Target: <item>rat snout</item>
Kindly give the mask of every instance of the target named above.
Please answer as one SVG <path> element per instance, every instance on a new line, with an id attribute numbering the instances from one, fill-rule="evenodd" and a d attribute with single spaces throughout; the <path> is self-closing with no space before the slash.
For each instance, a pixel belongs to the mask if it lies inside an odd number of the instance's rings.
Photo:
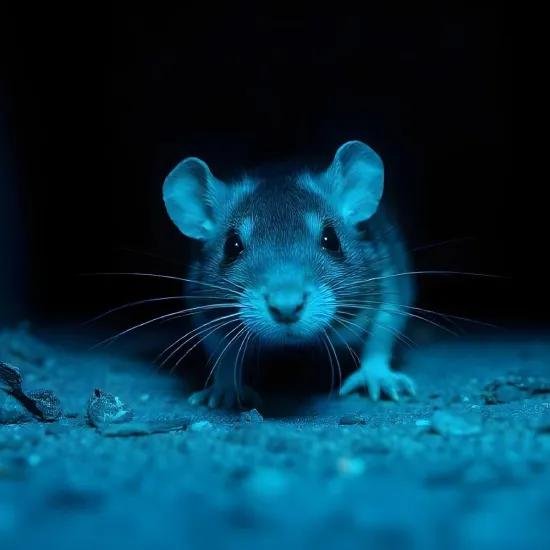
<path id="1" fill-rule="evenodd" d="M 280 288 L 272 291 L 265 295 L 266 302 L 270 313 L 272 317 L 277 323 L 286 324 L 291 324 L 297 322 L 300 318 L 306 302 L 307 296 L 303 289 Z"/>

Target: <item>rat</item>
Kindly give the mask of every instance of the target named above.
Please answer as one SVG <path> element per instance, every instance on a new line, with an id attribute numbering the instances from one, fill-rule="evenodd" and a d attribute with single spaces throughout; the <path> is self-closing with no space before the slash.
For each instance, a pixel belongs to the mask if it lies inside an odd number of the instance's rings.
<path id="1" fill-rule="evenodd" d="M 232 409 L 246 402 L 257 406 L 260 396 L 242 383 L 240 373 L 248 344 L 255 341 L 262 343 L 262 350 L 308 345 L 324 346 L 332 368 L 339 367 L 337 350 L 348 352 L 356 359 L 357 367 L 340 385 L 339 394 L 343 396 L 366 389 L 374 401 L 382 396 L 396 401 L 404 394 L 415 395 L 415 384 L 407 374 L 394 371 L 391 366 L 396 341 L 400 339 L 414 293 L 408 272 L 409 259 L 397 226 L 380 205 L 384 187 L 384 168 L 381 157 L 362 141 L 350 141 L 339 147 L 326 171 L 304 171 L 246 176 L 230 183 L 218 179 L 205 162 L 195 157 L 185 158 L 169 173 L 163 184 L 163 198 L 169 217 L 184 235 L 199 242 L 201 246 L 190 267 L 186 293 L 193 297 L 195 328 L 178 340 L 180 349 L 187 342 L 201 343 L 214 360 L 210 373 L 213 383 L 189 397 L 190 404 Z M 195 306 L 202 295 L 206 304 Z"/>

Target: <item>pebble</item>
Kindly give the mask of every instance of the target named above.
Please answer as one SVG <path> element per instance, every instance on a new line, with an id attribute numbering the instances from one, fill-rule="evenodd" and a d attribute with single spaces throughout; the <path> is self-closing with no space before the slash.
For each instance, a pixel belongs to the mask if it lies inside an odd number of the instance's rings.
<path id="1" fill-rule="evenodd" d="M 500 376 L 485 386 L 482 396 L 487 404 L 505 403 L 539 394 L 550 393 L 550 379 L 543 377 L 537 377 L 517 375 Z"/>
<path id="2" fill-rule="evenodd" d="M 343 426 L 348 425 L 363 425 L 367 424 L 367 419 L 361 415 L 355 414 L 349 414 L 351 415 L 346 415 L 340 418 L 339 425 Z"/>
<path id="3" fill-rule="evenodd" d="M 119 397 L 99 389 L 95 389 L 90 398 L 88 404 L 87 414 L 89 423 L 96 427 L 100 427 L 106 424 L 117 423 L 123 423 L 132 420 L 133 416 L 133 411 L 129 409 L 125 403 L 121 401 Z"/>
<path id="4" fill-rule="evenodd" d="M 1 361 L 0 362 L 0 384 L 2 384 L 2 387 L 8 390 L 14 390 L 16 391 L 21 390 L 22 382 L 22 377 L 19 369 L 18 368 Z"/>
<path id="5" fill-rule="evenodd" d="M 38 415 L 42 420 L 53 421 L 61 417 L 62 411 L 61 403 L 58 397 L 50 390 L 38 390 L 27 392 L 26 396 L 32 403 Z"/>
<path id="6" fill-rule="evenodd" d="M 506 403 L 523 399 L 529 396 L 527 392 L 512 384 L 503 384 L 486 390 L 482 395 L 486 404 L 493 404 Z"/>
<path id="7" fill-rule="evenodd" d="M 0 382 L 5 392 L 9 392 L 12 398 L 16 400 L 29 412 L 43 420 L 48 421 L 52 421 L 58 419 L 62 414 L 62 410 L 60 401 L 52 390 L 36 390 L 28 392 L 23 391 L 22 384 L 23 379 L 20 370 L 16 367 L 0 361 Z M 14 406 L 10 400 L 9 402 L 4 402 L 4 408 L 8 408 L 7 417 L 13 417 L 15 404 Z M 4 416 L 1 411 L 2 407 L 0 404 L 0 417 Z M 24 421 L 22 416 L 20 421 Z"/>
<path id="8" fill-rule="evenodd" d="M 253 423 L 260 423 L 264 421 L 263 416 L 256 410 L 258 409 L 253 409 L 249 411 L 240 412 L 240 421 L 242 422 Z"/>

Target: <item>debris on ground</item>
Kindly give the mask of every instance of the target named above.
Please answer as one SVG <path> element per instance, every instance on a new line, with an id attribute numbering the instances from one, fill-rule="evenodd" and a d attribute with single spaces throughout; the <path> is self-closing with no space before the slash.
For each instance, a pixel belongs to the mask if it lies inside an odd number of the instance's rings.
<path id="1" fill-rule="evenodd" d="M 264 420 L 262 416 L 257 409 L 252 409 L 248 411 L 244 411 L 240 413 L 240 418 L 241 422 L 252 423 L 260 423 Z"/>
<path id="2" fill-rule="evenodd" d="M 180 418 L 178 419 L 162 419 L 138 421 L 131 421 L 124 424 L 119 424 L 113 423 L 100 425 L 99 430 L 102 435 L 110 437 L 127 437 L 140 436 L 184 430 L 188 427 L 190 422 L 188 418 Z"/>
<path id="3" fill-rule="evenodd" d="M 45 421 L 53 421 L 58 419 L 62 414 L 61 402 L 53 391 L 45 389 L 29 391 L 23 391 L 23 378 L 19 369 L 16 367 L 0 361 L 0 384 L 2 384 L 1 391 L 10 397 L 4 399 L 0 409 L 0 419 L 4 419 L 3 423 L 22 422 L 28 421 L 27 415 L 21 413 L 20 407 L 16 406 L 12 399 L 17 400 L 27 411 L 39 419 Z M 17 419 L 9 421 L 8 418 Z"/>
<path id="4" fill-rule="evenodd" d="M 129 422 L 133 417 L 133 412 L 125 403 L 121 401 L 119 397 L 98 388 L 96 388 L 89 399 L 87 411 L 88 420 L 91 425 L 97 427 L 101 427 L 108 424 Z"/>
<path id="5" fill-rule="evenodd" d="M 190 407 L 186 399 L 185 376 L 168 376 L 151 368 L 150 356 L 132 350 L 89 353 L 88 344 L 69 337 L 66 350 L 25 349 L 35 343 L 23 333 L 21 343 L 12 347 L 13 331 L 0 334 L 0 357 L 9 364 L 0 383 L 0 412 L 17 420 L 0 426 L 0 549 L 37 548 L 45 542 L 59 548 L 73 548 L 76 540 L 89 540 L 89 548 L 129 545 L 135 548 L 165 548 L 176 543 L 185 548 L 329 548 L 396 547 L 469 549 L 516 548 L 544 548 L 548 538 L 548 515 L 550 508 L 550 398 L 549 387 L 550 343 L 499 342 L 495 345 L 457 342 L 405 352 L 404 369 L 418 382 L 419 398 L 412 400 L 372 402 L 359 394 L 336 400 L 324 395 L 264 394 L 265 418 L 253 409 L 242 413 Z M 61 385 L 64 414 L 59 421 L 46 423 L 12 394 L 19 388 L 37 407 L 55 402 L 47 393 L 34 392 L 34 382 L 55 380 Z M 530 363 L 518 364 L 519 347 L 532 353 Z M 498 407 L 479 397 L 484 390 L 495 393 Z M 153 331 L 146 348 L 157 343 Z M 524 374 L 505 375 L 518 367 Z M 39 357 L 49 360 L 31 363 Z"/>
<path id="6" fill-rule="evenodd" d="M 506 375 L 498 377 L 485 386 L 481 395 L 486 404 L 499 404 L 519 400 L 541 394 L 550 393 L 550 379 L 545 377 L 539 376 Z"/>
<path id="7" fill-rule="evenodd" d="M 339 421 L 339 425 L 343 426 L 352 425 L 363 425 L 367 424 L 367 420 L 364 416 L 357 414 L 348 414 L 350 415 L 345 415 L 341 417 Z"/>

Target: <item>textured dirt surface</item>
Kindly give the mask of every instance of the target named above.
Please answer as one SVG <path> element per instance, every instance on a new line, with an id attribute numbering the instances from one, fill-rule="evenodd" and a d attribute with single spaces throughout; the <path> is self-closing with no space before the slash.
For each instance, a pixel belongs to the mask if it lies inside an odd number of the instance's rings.
<path id="1" fill-rule="evenodd" d="M 203 548 L 546 548 L 550 547 L 550 344 L 546 335 L 509 334 L 501 340 L 482 338 L 424 344 L 406 354 L 404 368 L 418 383 L 419 395 L 396 402 L 373 403 L 364 397 L 303 399 L 292 416 L 265 412 L 288 410 L 288 397 L 274 397 L 263 414 L 229 414 L 189 408 L 182 379 L 155 370 L 146 359 L 117 348 L 92 353 L 77 344 L 67 347 L 57 338 L 39 340 L 23 329 L 0 333 L 0 359 L 20 367 L 27 389 L 52 389 L 62 402 L 64 417 L 52 423 L 32 418 L 12 424 L 0 424 L 0 548 Z M 96 387 L 119 398 L 124 410 L 134 413 L 105 428 L 91 426 L 86 415 Z M 1 390 L 0 406 L 12 407 L 11 397 Z M 173 426 L 167 433 L 151 433 L 168 422 Z"/>

